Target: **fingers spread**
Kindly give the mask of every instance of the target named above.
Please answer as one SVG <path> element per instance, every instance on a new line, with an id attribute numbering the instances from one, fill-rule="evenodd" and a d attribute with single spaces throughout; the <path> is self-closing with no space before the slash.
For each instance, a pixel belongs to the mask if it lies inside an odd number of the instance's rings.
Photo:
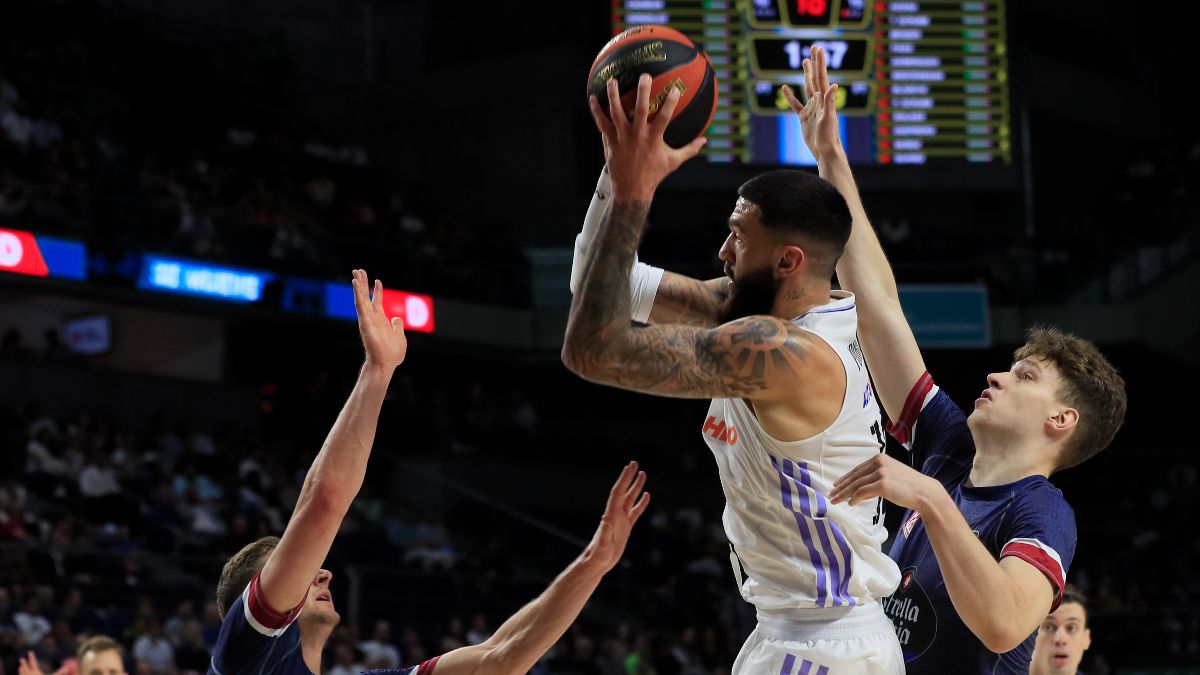
<path id="1" fill-rule="evenodd" d="M 589 108 L 597 127 L 603 136 L 605 144 L 608 144 L 608 139 L 616 134 L 616 129 L 613 124 L 612 121 L 600 107 L 597 97 L 593 95 L 589 97 Z"/>
<path id="2" fill-rule="evenodd" d="M 628 119 L 625 113 L 620 99 L 620 95 L 618 83 L 616 79 L 612 77 L 607 84 L 609 111 L 609 117 L 614 126 L 615 138 L 619 139 L 624 135 L 624 130 L 628 128 Z"/>
<path id="3" fill-rule="evenodd" d="M 646 481 L 646 473 L 640 470 L 631 485 L 629 485 L 624 494 L 625 499 L 627 504 L 633 502 L 642 490 Z"/>
<path id="4" fill-rule="evenodd" d="M 678 88 L 671 86 L 668 91 L 666 97 L 655 118 L 652 124 L 652 129 L 655 135 L 662 135 L 673 117 L 680 98 L 680 92 Z"/>
<path id="5" fill-rule="evenodd" d="M 836 110 L 838 84 L 834 83 L 827 88 L 825 95 L 825 104 L 828 110 Z"/>
<path id="6" fill-rule="evenodd" d="M 707 144 L 707 136 L 700 135 L 690 143 L 682 148 L 673 151 L 674 153 L 677 165 L 681 164 L 697 156 L 702 148 Z"/>
<path id="7" fill-rule="evenodd" d="M 636 522 L 645 511 L 650 502 L 651 496 L 650 492 L 644 492 L 629 513 L 631 524 Z"/>
<path id="8" fill-rule="evenodd" d="M 804 78 L 805 94 L 808 100 L 812 99 L 815 93 L 814 85 L 813 66 L 811 59 L 803 59 L 802 64 Z"/>
<path id="9" fill-rule="evenodd" d="M 637 466 L 636 462 L 629 462 L 623 469 L 617 480 L 614 484 L 610 492 L 611 495 L 623 494 L 627 488 L 630 479 Z"/>
<path id="10" fill-rule="evenodd" d="M 649 111 L 649 102 L 652 79 L 649 74 L 643 73 L 639 77 L 634 109 L 634 118 L 633 122 L 636 127 L 642 127 L 647 123 Z"/>
<path id="11" fill-rule="evenodd" d="M 792 110 L 798 114 L 802 112 L 804 108 L 803 104 L 797 99 L 790 86 L 784 84 L 781 89 L 784 96 Z"/>
<path id="12" fill-rule="evenodd" d="M 362 277 L 362 270 L 355 270 L 352 274 L 352 285 L 356 309 L 359 315 L 363 314 L 369 304 L 366 294 L 366 287 Z"/>

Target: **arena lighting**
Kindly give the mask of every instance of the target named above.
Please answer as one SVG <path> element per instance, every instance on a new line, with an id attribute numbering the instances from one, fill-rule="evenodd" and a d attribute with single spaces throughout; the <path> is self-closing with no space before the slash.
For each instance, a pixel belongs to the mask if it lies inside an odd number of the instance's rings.
<path id="1" fill-rule="evenodd" d="M 37 235 L 28 231 L 0 228 L 0 272 L 4 272 L 39 277 L 50 277 L 82 280 L 86 278 L 86 250 L 82 243 Z"/>
<path id="2" fill-rule="evenodd" d="M 385 314 L 390 318 L 399 317 L 405 322 L 406 331 L 433 333 L 435 326 L 434 304 L 431 296 L 390 289 L 384 289 L 383 303 Z M 352 287 L 347 283 L 327 282 L 325 286 L 325 314 L 330 317 L 351 320 L 356 319 Z"/>
<path id="3" fill-rule="evenodd" d="M 255 302 L 261 299 L 264 286 L 277 277 L 273 273 L 170 257 L 147 254 L 143 256 L 141 271 L 137 285 L 139 289 L 196 296 L 223 301 L 241 303 Z"/>

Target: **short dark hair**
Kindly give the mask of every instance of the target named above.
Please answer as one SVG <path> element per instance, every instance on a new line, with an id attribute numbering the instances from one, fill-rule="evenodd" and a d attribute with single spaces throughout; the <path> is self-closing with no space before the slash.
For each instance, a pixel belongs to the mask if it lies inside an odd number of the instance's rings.
<path id="1" fill-rule="evenodd" d="M 87 653 L 92 652 L 98 653 L 108 651 L 116 651 L 123 659 L 124 653 L 123 648 L 121 644 L 112 638 L 104 635 L 96 635 L 82 642 L 78 647 L 76 653 L 77 660 L 81 663 Z"/>
<path id="2" fill-rule="evenodd" d="M 1068 583 L 1064 588 L 1062 600 L 1060 604 L 1073 603 L 1080 605 L 1084 612 L 1084 622 L 1086 625 L 1087 611 L 1087 597 L 1079 588 L 1072 584 Z"/>
<path id="3" fill-rule="evenodd" d="M 1063 378 L 1058 394 L 1062 401 L 1079 412 L 1078 427 L 1069 439 L 1056 463 L 1055 471 L 1077 466 L 1108 446 L 1124 421 L 1127 405 L 1125 382 L 1117 370 L 1103 355 L 1093 343 L 1053 327 L 1036 326 L 1029 331 L 1026 343 L 1013 354 L 1016 361 L 1038 357 L 1053 364 Z"/>
<path id="4" fill-rule="evenodd" d="M 738 190 L 739 196 L 758 207 L 763 225 L 788 237 L 794 237 L 812 260 L 814 275 L 832 277 L 838 260 L 842 254 L 851 232 L 852 218 L 845 199 L 833 185 L 816 175 L 799 170 L 775 170 L 757 176 L 745 182 Z"/>
<path id="5" fill-rule="evenodd" d="M 223 567 L 216 591 L 216 603 L 219 614 L 223 620 L 227 611 L 242 593 L 256 574 L 260 572 L 270 554 L 279 544 L 280 538 L 273 536 L 267 536 L 248 544 L 230 558 Z"/>

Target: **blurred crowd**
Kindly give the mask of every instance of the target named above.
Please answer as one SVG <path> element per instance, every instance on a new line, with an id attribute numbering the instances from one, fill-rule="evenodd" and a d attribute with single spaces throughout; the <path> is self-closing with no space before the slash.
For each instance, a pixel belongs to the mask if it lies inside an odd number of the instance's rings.
<path id="1" fill-rule="evenodd" d="M 89 2 L 81 7 L 38 3 L 8 8 L 0 30 L 0 225 L 81 238 L 103 253 L 91 271 L 96 278 L 119 277 L 129 264 L 126 253 L 152 251 L 217 260 L 321 278 L 358 266 L 395 269 L 394 285 L 451 296 L 469 293 L 474 300 L 518 305 L 529 298 L 526 263 L 510 224 L 480 213 L 478 222 L 452 220 L 441 205 L 426 203 L 422 186 L 396 181 L 364 150 L 314 123 L 266 115 L 262 123 L 254 107 L 216 106 L 214 100 L 238 100 L 237 83 L 223 80 L 207 56 L 146 38 L 133 18 Z"/>

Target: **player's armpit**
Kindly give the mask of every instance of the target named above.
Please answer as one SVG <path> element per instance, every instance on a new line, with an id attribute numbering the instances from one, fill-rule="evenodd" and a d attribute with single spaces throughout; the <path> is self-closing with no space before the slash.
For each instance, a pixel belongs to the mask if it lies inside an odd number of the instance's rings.
<path id="1" fill-rule="evenodd" d="M 795 394 L 795 382 L 819 367 L 823 370 L 836 355 L 816 342 L 819 338 L 778 318 L 767 316 L 751 316 L 708 329 L 678 325 L 633 327 L 615 334 L 598 338 L 594 343 L 566 354 L 565 362 L 574 372 L 591 381 L 657 395 L 688 398 L 740 397 L 755 400 L 765 400 Z"/>
<path id="2" fill-rule="evenodd" d="M 679 324 L 707 328 L 713 328 L 719 325 L 722 309 L 729 296 L 729 278 L 723 277 L 703 281 L 671 272 L 664 272 L 658 288 L 650 318 L 650 324 Z"/>

